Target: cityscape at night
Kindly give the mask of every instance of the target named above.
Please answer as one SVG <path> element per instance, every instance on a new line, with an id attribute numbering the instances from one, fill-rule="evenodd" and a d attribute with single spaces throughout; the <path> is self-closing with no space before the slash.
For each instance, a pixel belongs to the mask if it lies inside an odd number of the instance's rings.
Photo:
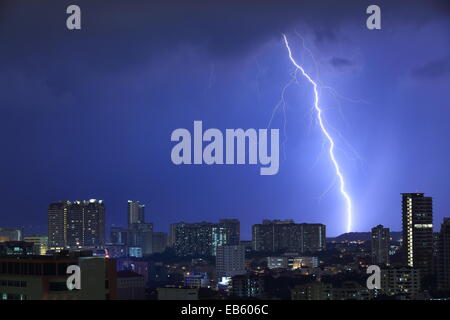
<path id="1" fill-rule="evenodd" d="M 294 309 L 308 301 L 363 300 L 367 301 L 410 300 L 443 303 L 450 301 L 450 129 L 450 89 L 450 6 L 448 0 L 343 0 L 95 0 L 0 0 L 0 131 L 2 156 L 0 160 L 0 303 L 12 300 L 105 300 L 144 301 L 179 317 L 219 318 L 231 315 L 270 318 L 286 305 Z"/>
<path id="2" fill-rule="evenodd" d="M 327 237 L 326 225 L 318 223 L 298 223 L 291 219 L 256 222 L 251 229 L 251 239 L 242 239 L 239 218 L 224 218 L 217 222 L 171 223 L 169 233 L 154 231 L 154 224 L 146 220 L 145 205 L 134 199 L 127 202 L 127 225 L 123 227 L 111 227 L 108 237 L 105 229 L 106 207 L 102 200 L 62 201 L 51 203 L 48 207 L 48 235 L 27 235 L 20 229 L 0 228 L 0 285 L 3 299 L 52 299 L 193 300 L 260 299 L 308 300 L 441 299 L 450 297 L 450 218 L 443 218 L 438 232 L 433 232 L 433 198 L 421 193 L 403 193 L 401 197 L 402 209 L 397 216 L 402 222 L 402 231 L 392 231 L 379 223 L 368 232 L 345 233 L 337 237 Z M 78 265 L 90 275 L 80 282 L 83 290 L 68 290 L 66 286 L 66 267 L 71 264 Z M 367 268 L 372 265 L 381 267 L 380 287 L 371 291 L 367 286 Z"/>

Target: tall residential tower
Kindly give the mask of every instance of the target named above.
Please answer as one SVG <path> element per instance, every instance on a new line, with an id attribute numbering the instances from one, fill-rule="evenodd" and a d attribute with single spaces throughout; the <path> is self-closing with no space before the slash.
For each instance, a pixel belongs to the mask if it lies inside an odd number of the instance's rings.
<path id="1" fill-rule="evenodd" d="M 140 201 L 128 200 L 128 226 L 130 229 L 133 228 L 133 225 L 143 223 L 145 222 L 145 217 L 144 213 L 145 209 L 145 205 L 140 204 Z"/>
<path id="2" fill-rule="evenodd" d="M 425 197 L 423 193 L 402 193 L 402 227 L 404 263 L 410 267 L 416 268 L 421 270 L 421 275 L 429 275 L 432 270 L 433 240 L 432 197 Z"/>
<path id="3" fill-rule="evenodd" d="M 438 246 L 437 273 L 438 289 L 445 291 L 450 291 L 450 218 L 444 218 L 439 234 L 438 239 Z"/>
<path id="4" fill-rule="evenodd" d="M 48 243 L 49 249 L 55 250 L 68 248 L 101 247 L 105 245 L 105 207 L 102 200 L 90 199 L 92 200 L 74 201 L 76 202 L 64 201 L 57 202 L 49 204 L 48 213 Z"/>
<path id="5" fill-rule="evenodd" d="M 389 228 L 385 228 L 381 225 L 372 228 L 371 246 L 372 248 L 372 263 L 377 264 L 385 265 L 389 265 L 389 259 L 390 237 L 390 232 Z"/>

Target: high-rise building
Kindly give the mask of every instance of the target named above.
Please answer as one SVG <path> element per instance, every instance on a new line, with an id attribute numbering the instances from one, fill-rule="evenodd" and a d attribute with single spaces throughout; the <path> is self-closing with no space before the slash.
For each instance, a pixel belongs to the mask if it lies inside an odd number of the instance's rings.
<path id="1" fill-rule="evenodd" d="M 226 245 L 228 242 L 228 238 L 227 229 L 223 226 L 219 224 L 215 224 L 213 225 L 212 226 L 211 237 L 212 237 L 211 241 L 211 245 L 212 255 L 215 256 L 217 251 L 217 248 L 221 246 Z"/>
<path id="2" fill-rule="evenodd" d="M 371 243 L 372 252 L 371 250 L 372 257 L 372 263 L 379 265 L 389 265 L 389 260 L 390 238 L 390 232 L 389 228 L 385 228 L 381 225 L 372 228 Z"/>
<path id="3" fill-rule="evenodd" d="M 177 226 L 183 223 L 172 223 L 174 224 L 170 224 L 169 236 L 168 241 L 168 246 L 173 248 L 176 240 L 176 234 Z"/>
<path id="4" fill-rule="evenodd" d="M 241 245 L 225 245 L 217 248 L 216 257 L 216 274 L 218 278 L 227 277 L 232 277 L 236 275 L 244 274 L 246 273 L 245 264 L 245 247 Z"/>
<path id="5" fill-rule="evenodd" d="M 68 205 L 67 209 L 66 222 L 67 223 L 66 228 L 66 246 L 71 248 L 75 248 L 82 247 L 84 244 L 84 202 L 76 201 Z"/>
<path id="6" fill-rule="evenodd" d="M 48 233 L 49 249 L 79 248 L 88 247 L 102 247 L 105 243 L 105 207 L 102 200 L 90 199 L 92 200 L 74 201 L 76 202 L 64 201 L 57 202 L 49 204 L 48 213 Z"/>
<path id="7" fill-rule="evenodd" d="M 433 246 L 432 269 L 432 273 L 435 275 L 437 275 L 439 271 L 439 254 L 441 250 L 440 249 L 440 232 L 433 232 Z"/>
<path id="8" fill-rule="evenodd" d="M 264 220 L 262 224 L 256 224 L 252 226 L 252 245 L 254 251 L 273 252 L 275 251 L 275 235 L 274 237 L 275 231 L 275 225 L 268 220 Z"/>
<path id="9" fill-rule="evenodd" d="M 67 209 L 70 204 L 70 201 L 58 201 L 50 204 L 48 208 L 48 242 L 49 249 L 64 249 L 67 245 Z"/>
<path id="10" fill-rule="evenodd" d="M 262 224 L 257 224 L 252 226 L 252 234 L 253 250 L 258 251 L 273 252 L 286 251 L 306 253 L 307 252 L 313 253 L 325 249 L 326 241 L 326 229 L 324 224 L 305 224 L 307 223 L 298 224 L 291 220 L 264 220 Z"/>
<path id="11" fill-rule="evenodd" d="M 111 244 L 116 245 L 127 245 L 131 242 L 129 241 L 130 235 L 130 230 L 119 227 L 112 227 L 110 232 L 111 234 Z"/>
<path id="12" fill-rule="evenodd" d="M 213 246 L 212 243 L 212 232 L 214 224 L 206 222 L 201 222 L 199 223 L 179 223 L 175 224 L 174 235 L 175 238 L 174 247 L 176 254 L 180 256 L 197 255 L 211 255 Z"/>
<path id="13" fill-rule="evenodd" d="M 446 291 L 450 291 L 450 218 L 444 218 L 439 234 L 438 238 L 437 259 L 437 284 L 438 290 Z"/>
<path id="14" fill-rule="evenodd" d="M 153 223 L 139 222 L 141 223 L 134 223 L 129 231 L 129 241 L 128 245 L 132 247 L 137 247 L 141 248 L 143 255 L 148 255 L 153 253 Z"/>
<path id="15" fill-rule="evenodd" d="M 402 217 L 403 255 L 405 265 L 416 269 L 420 269 L 422 277 L 430 274 L 432 270 L 433 242 L 433 228 L 432 205 L 432 197 L 425 197 L 423 193 L 402 193 Z"/>
<path id="16" fill-rule="evenodd" d="M 88 201 L 83 201 L 84 205 L 84 247 L 103 247 L 105 244 L 105 206 L 102 200 L 92 199 Z"/>
<path id="17" fill-rule="evenodd" d="M 140 201 L 128 200 L 128 227 L 131 229 L 134 224 L 144 223 L 145 221 L 145 205 L 140 204 Z"/>
<path id="18" fill-rule="evenodd" d="M 170 238 L 170 242 L 178 255 L 216 255 L 217 248 L 224 245 L 239 244 L 240 232 L 240 224 L 238 220 L 234 219 L 223 219 L 218 223 L 201 222 L 199 223 L 176 223 L 171 225 Z"/>
<path id="19" fill-rule="evenodd" d="M 240 221 L 237 219 L 220 219 L 219 221 L 219 225 L 225 228 L 227 237 L 227 244 L 230 245 L 239 245 L 240 241 Z"/>
<path id="20" fill-rule="evenodd" d="M 218 224 L 214 224 L 212 228 L 212 256 L 216 255 L 216 251 L 218 247 L 225 245 L 239 245 L 240 239 L 240 223 L 238 219 L 221 219 Z"/>
<path id="21" fill-rule="evenodd" d="M 302 246 L 300 251 L 303 253 L 308 252 L 316 252 L 325 249 L 326 243 L 326 229 L 325 225 L 321 224 L 313 224 L 303 223 L 300 224 L 301 228 L 302 241 L 301 242 Z"/>
<path id="22" fill-rule="evenodd" d="M 128 220 L 128 228 L 115 227 L 111 229 L 111 244 L 114 246 L 122 246 L 127 250 L 129 256 L 141 257 L 145 255 L 149 255 L 153 253 L 153 223 L 145 222 L 145 217 L 144 212 L 145 206 L 140 204 L 139 201 L 128 200 L 127 216 Z"/>

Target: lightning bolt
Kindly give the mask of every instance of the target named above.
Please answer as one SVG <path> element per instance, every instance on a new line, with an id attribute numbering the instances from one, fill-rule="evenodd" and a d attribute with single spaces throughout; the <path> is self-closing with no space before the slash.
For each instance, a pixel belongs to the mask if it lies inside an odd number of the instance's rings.
<path id="1" fill-rule="evenodd" d="M 329 144 L 329 156 L 334 166 L 337 178 L 338 178 L 340 186 L 340 191 L 346 203 L 347 221 L 347 232 L 350 232 L 352 228 L 352 202 L 350 197 L 345 188 L 345 184 L 344 177 L 341 171 L 338 161 L 337 161 L 334 153 L 335 147 L 335 143 L 332 137 L 328 131 L 326 127 L 322 118 L 322 110 L 320 107 L 319 100 L 318 85 L 300 65 L 296 61 L 293 56 L 287 37 L 283 34 L 284 43 L 288 52 L 289 58 L 292 64 L 297 68 L 313 87 L 314 97 L 314 110 L 316 111 L 317 117 L 322 133 L 326 138 Z"/>

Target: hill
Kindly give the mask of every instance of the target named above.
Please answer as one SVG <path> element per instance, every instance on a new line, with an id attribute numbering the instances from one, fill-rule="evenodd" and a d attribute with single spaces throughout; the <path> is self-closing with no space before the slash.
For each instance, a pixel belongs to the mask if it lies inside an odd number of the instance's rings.
<path id="1" fill-rule="evenodd" d="M 327 241 L 335 241 L 339 242 L 346 241 L 367 241 L 371 239 L 371 232 L 351 232 L 349 233 L 345 233 L 340 235 L 336 237 L 333 237 L 327 238 Z M 391 233 L 391 237 L 393 241 L 398 241 L 401 239 L 402 233 L 397 231 L 392 231 Z"/>

